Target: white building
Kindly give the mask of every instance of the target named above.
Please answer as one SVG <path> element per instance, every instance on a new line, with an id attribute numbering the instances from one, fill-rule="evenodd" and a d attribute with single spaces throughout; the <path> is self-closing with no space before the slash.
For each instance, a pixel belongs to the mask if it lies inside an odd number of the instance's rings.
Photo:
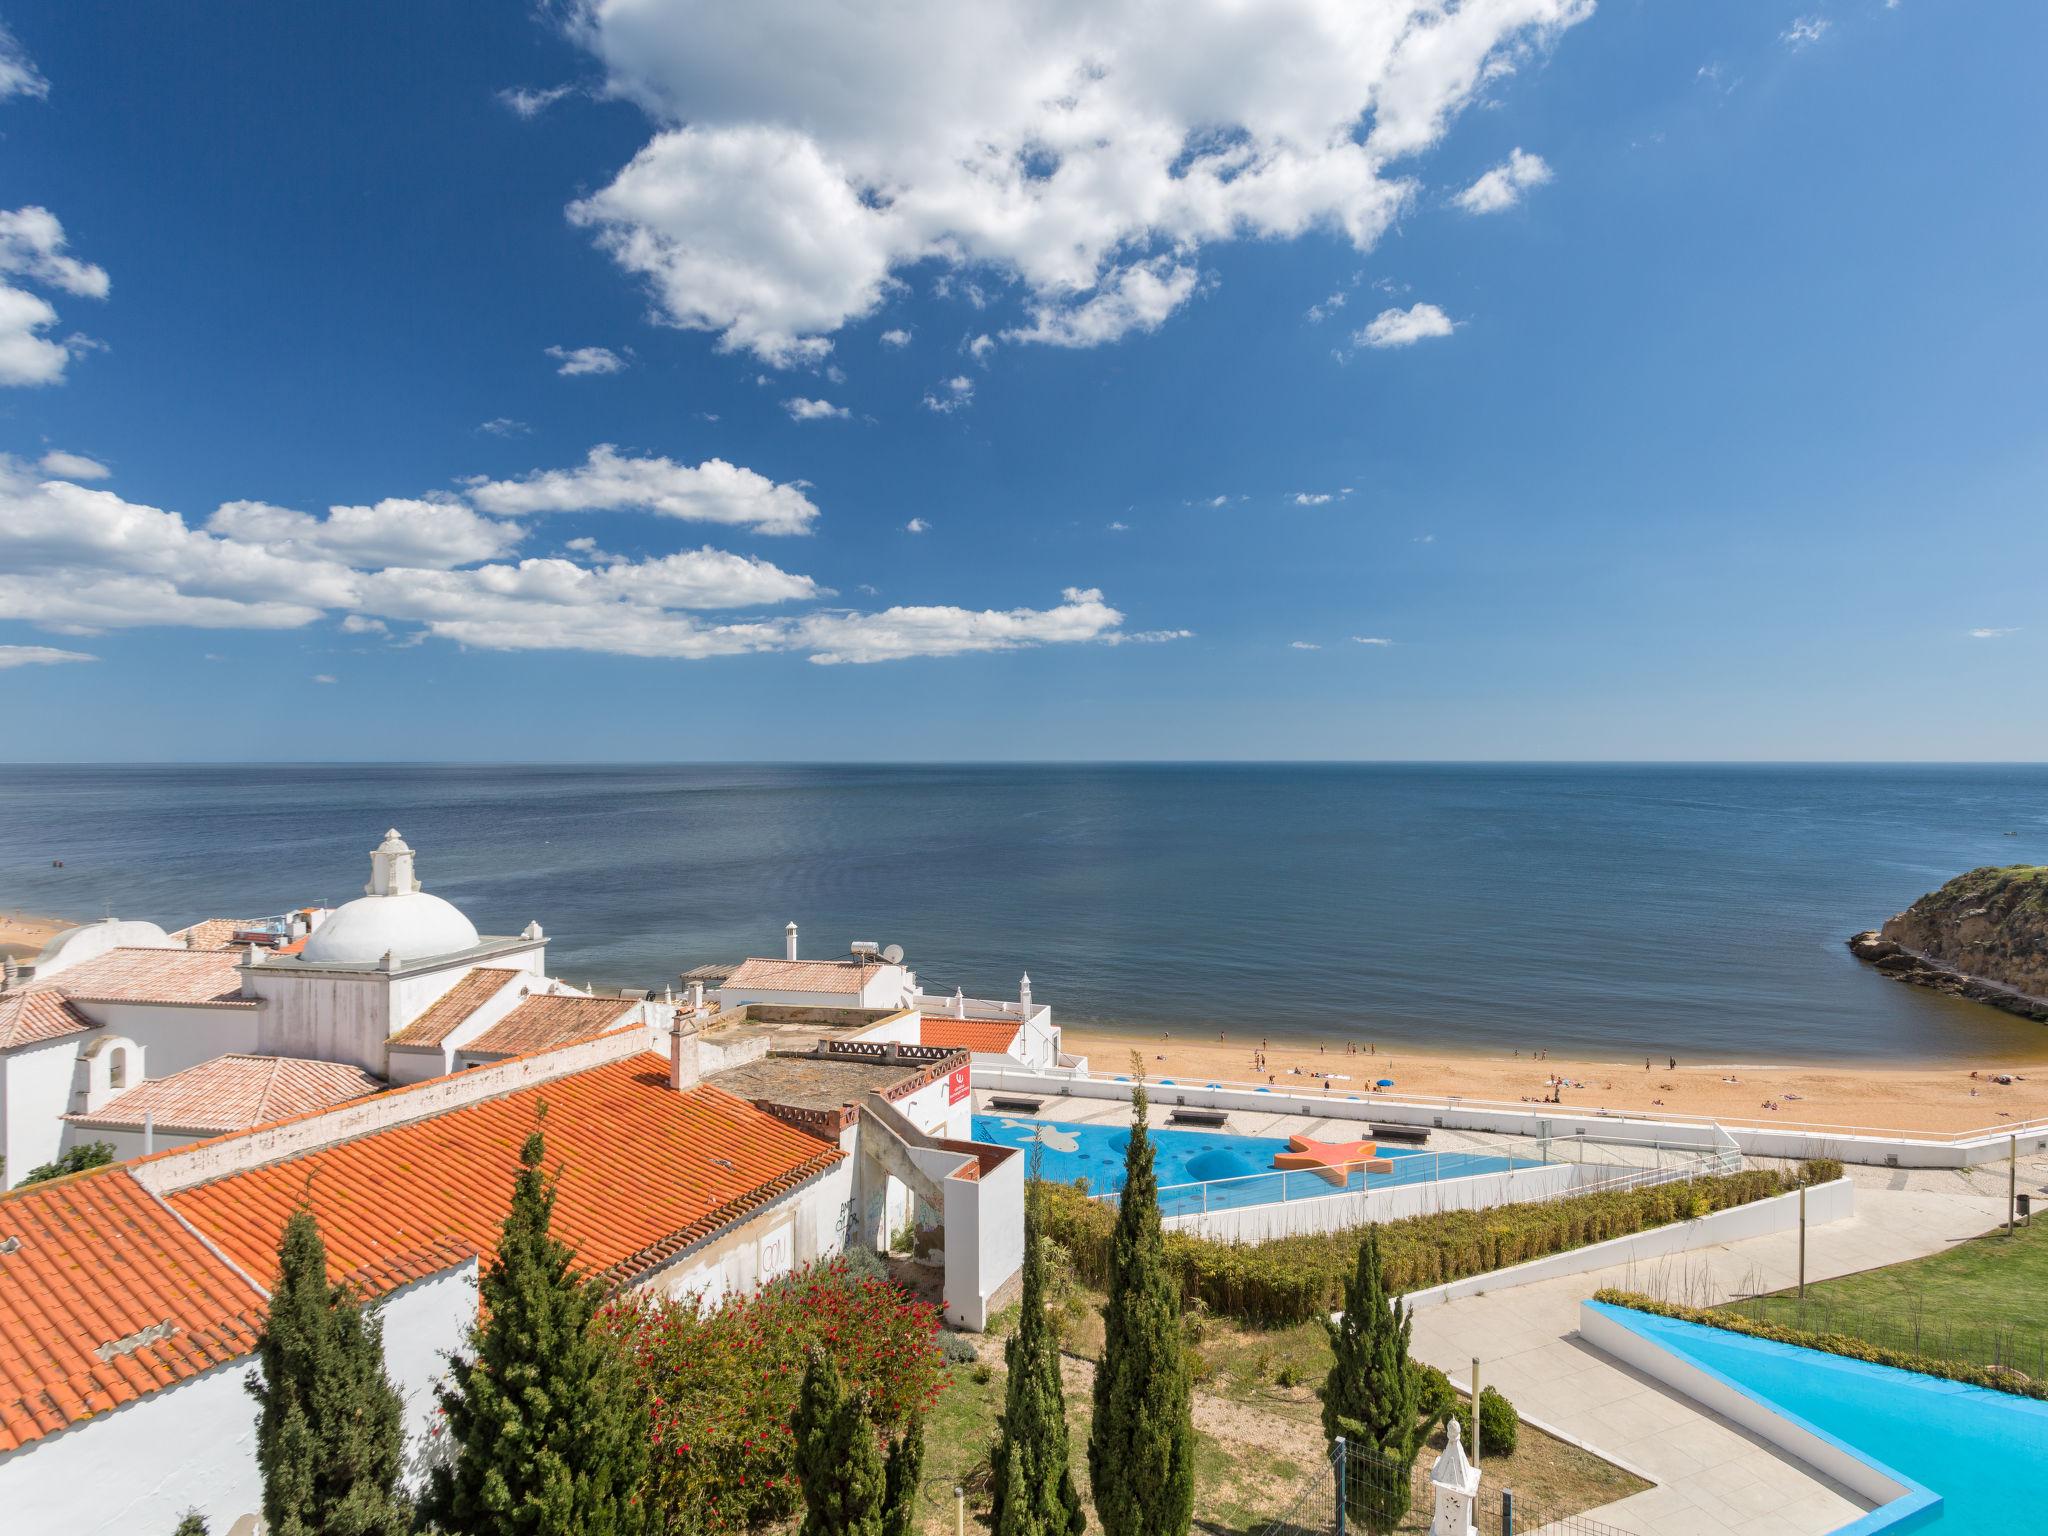
<path id="1" fill-rule="evenodd" d="M 785 953 L 782 958 L 752 957 L 733 968 L 712 994 L 724 1013 L 743 1007 L 817 1011 L 827 1013 L 855 1010 L 898 1010 L 909 1005 L 917 990 L 917 975 L 905 967 L 900 947 L 855 942 L 845 956 L 822 960 L 799 959 L 797 924 L 791 921 L 785 928 Z"/>

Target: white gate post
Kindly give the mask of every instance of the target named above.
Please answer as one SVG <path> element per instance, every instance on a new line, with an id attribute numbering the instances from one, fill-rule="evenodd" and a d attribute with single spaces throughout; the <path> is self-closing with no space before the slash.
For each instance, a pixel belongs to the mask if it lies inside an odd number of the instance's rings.
<path id="1" fill-rule="evenodd" d="M 1467 1461 L 1462 1445 L 1462 1432 L 1458 1419 L 1452 1416 L 1446 1424 L 1447 1444 L 1432 1468 L 1431 1480 L 1435 1495 L 1434 1519 L 1430 1528 L 1430 1536 L 1478 1536 L 1473 1522 L 1481 1473 Z"/>

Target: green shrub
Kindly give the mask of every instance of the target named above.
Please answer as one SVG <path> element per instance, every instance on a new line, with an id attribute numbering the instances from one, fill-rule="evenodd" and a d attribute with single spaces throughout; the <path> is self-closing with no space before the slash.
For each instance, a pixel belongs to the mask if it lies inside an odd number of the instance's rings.
<path id="1" fill-rule="evenodd" d="M 962 1335 L 949 1331 L 941 1331 L 937 1336 L 936 1341 L 941 1357 L 949 1364 L 955 1365 L 976 1363 L 980 1357 L 973 1344 Z"/>
<path id="2" fill-rule="evenodd" d="M 23 1177 L 22 1184 L 33 1184 L 108 1165 L 114 1161 L 114 1148 L 110 1142 L 94 1141 L 74 1146 L 52 1162 L 34 1167 Z"/>
<path id="3" fill-rule="evenodd" d="M 1619 1307 L 1922 1374 L 2048 1401 L 2048 1383 L 2038 1382 L 2012 1370 L 1937 1359 L 1885 1348 L 1848 1335 L 1808 1332 L 1722 1310 L 1695 1308 L 1659 1301 L 1641 1294 L 1606 1287 L 1594 1293 L 1594 1300 Z"/>
<path id="4" fill-rule="evenodd" d="M 1484 1386 L 1480 1398 L 1480 1453 L 1483 1458 L 1512 1455 L 1518 1442 L 1519 1416 L 1505 1396 L 1491 1386 Z M 1468 1455 L 1473 1444 L 1472 1413 L 1469 1401 L 1457 1400 L 1451 1412 L 1459 1422 Z"/>
<path id="5" fill-rule="evenodd" d="M 1448 1419 L 1459 1409 L 1460 1400 L 1446 1373 L 1436 1367 L 1415 1361 L 1414 1369 L 1418 1379 L 1417 1397 L 1420 1414 L 1432 1427 Z"/>
<path id="6" fill-rule="evenodd" d="M 1380 1224 L 1380 1244 L 1392 1292 L 1406 1293 L 1785 1193 L 1796 1186 L 1796 1176 L 1772 1170 L 1755 1170 L 1629 1190 L 1605 1191 L 1528 1204 L 1435 1213 Z M 1165 1256 L 1187 1300 L 1200 1300 L 1212 1313 L 1264 1325 L 1288 1324 L 1326 1316 L 1340 1305 L 1344 1281 L 1356 1259 L 1357 1231 L 1303 1235 L 1254 1244 L 1231 1244 L 1172 1229 L 1164 1234 Z M 1046 1233 L 1064 1248 L 1081 1277 L 1098 1286 L 1105 1282 L 1115 1205 L 1090 1199 L 1078 1186 L 1058 1185 L 1046 1188 Z"/>
<path id="7" fill-rule="evenodd" d="M 1803 1161 L 1798 1167 L 1794 1181 L 1795 1185 L 1810 1187 L 1835 1181 L 1844 1176 L 1845 1169 L 1842 1160 L 1831 1158 L 1816 1158 Z"/>

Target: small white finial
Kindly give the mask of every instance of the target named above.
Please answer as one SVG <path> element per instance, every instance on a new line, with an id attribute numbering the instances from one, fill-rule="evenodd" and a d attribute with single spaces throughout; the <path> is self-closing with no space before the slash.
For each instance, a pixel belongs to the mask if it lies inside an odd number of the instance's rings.
<path id="1" fill-rule="evenodd" d="M 798 957 L 798 925 L 792 920 L 786 926 L 785 932 L 786 942 L 786 960 L 795 961 Z"/>
<path id="2" fill-rule="evenodd" d="M 414 871 L 414 853 L 394 828 L 388 830 L 383 841 L 372 853 L 372 878 L 364 888 L 364 894 L 389 896 L 413 894 L 421 888 Z"/>

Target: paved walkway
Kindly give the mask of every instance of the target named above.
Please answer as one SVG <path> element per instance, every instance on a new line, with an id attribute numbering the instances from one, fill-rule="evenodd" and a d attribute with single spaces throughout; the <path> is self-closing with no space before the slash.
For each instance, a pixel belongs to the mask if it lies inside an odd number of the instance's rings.
<path id="1" fill-rule="evenodd" d="M 1593 1512 L 1590 1517 L 1641 1536 L 1820 1536 L 1856 1519 L 1871 1507 L 1852 1492 L 1582 1342 L 1576 1334 L 1579 1301 L 1610 1284 L 1698 1306 L 1797 1282 L 1797 1234 L 1784 1232 L 1643 1264 L 1618 1267 L 1463 1299 L 1415 1314 L 1414 1355 L 1468 1382 L 1472 1357 L 1482 1360 L 1482 1383 L 1497 1386 L 1519 1409 L 1653 1480 L 1658 1486 Z M 1889 1176 L 1881 1170 L 1857 1170 L 1857 1214 L 1808 1232 L 1808 1278 L 1820 1279 L 1918 1257 L 1989 1229 L 2004 1216 L 2004 1202 L 1953 1176 Z M 1487 1509 L 1497 1508 L 1498 1486 L 1482 1486 Z"/>

